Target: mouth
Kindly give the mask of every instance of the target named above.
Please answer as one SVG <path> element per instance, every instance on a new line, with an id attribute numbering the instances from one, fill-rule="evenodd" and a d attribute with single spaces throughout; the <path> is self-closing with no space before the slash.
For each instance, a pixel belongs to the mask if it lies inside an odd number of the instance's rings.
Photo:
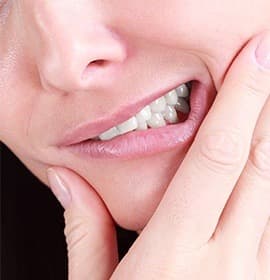
<path id="1" fill-rule="evenodd" d="M 140 157 L 154 154 L 171 150 L 176 148 L 181 149 L 185 149 L 191 144 L 200 125 L 214 100 L 215 92 L 210 79 L 207 83 L 194 79 L 183 83 L 169 90 L 150 97 L 124 110 L 106 121 L 84 124 L 76 129 L 66 136 L 59 148 L 66 148 L 73 153 L 89 158 L 119 158 L 126 159 Z"/>
<path id="2" fill-rule="evenodd" d="M 189 103 L 190 93 L 192 85 L 191 83 L 186 83 L 188 84 L 183 84 L 151 102 L 144 107 L 135 115 L 121 123 L 116 126 L 110 128 L 92 139 L 97 140 L 106 141 L 127 133 L 133 131 L 141 131 L 153 128 L 157 128 L 172 124 L 181 122 L 185 120 L 187 116 L 190 111 L 190 107 Z"/>

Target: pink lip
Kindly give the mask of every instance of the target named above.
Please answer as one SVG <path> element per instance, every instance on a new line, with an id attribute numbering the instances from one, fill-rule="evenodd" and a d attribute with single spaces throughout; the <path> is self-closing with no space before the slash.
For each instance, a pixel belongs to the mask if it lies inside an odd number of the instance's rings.
<path id="1" fill-rule="evenodd" d="M 139 102 L 126 110 L 121 111 L 110 119 L 106 119 L 102 124 L 102 120 L 79 127 L 70 134 L 65 137 L 65 146 L 59 148 L 65 148 L 72 152 L 87 158 L 121 158 L 125 159 L 149 155 L 170 150 L 175 148 L 184 149 L 191 143 L 205 116 L 214 100 L 215 92 L 211 82 L 203 83 L 197 80 L 193 82 L 192 91 L 190 99 L 191 109 L 188 119 L 184 122 L 155 129 L 151 129 L 144 131 L 134 131 L 117 137 L 108 141 L 104 141 L 86 140 L 93 137 L 93 133 L 98 125 L 101 132 L 113 126 L 120 123 L 135 114 L 143 107 L 162 94 L 156 96 L 152 96 Z"/>
<path id="2" fill-rule="evenodd" d="M 191 81 L 186 79 L 181 82 L 178 81 L 178 83 L 170 87 L 168 87 L 158 92 L 153 93 L 145 98 L 140 100 L 135 103 L 129 104 L 123 107 L 118 109 L 118 111 L 109 115 L 105 116 L 100 119 L 91 122 L 83 123 L 67 132 L 57 146 L 68 146 L 74 144 L 79 143 L 88 139 L 93 138 L 99 135 L 103 132 L 123 122 L 133 116 L 137 113 L 144 107 L 151 102 L 161 96 L 162 96 L 171 90 L 186 82 Z"/>

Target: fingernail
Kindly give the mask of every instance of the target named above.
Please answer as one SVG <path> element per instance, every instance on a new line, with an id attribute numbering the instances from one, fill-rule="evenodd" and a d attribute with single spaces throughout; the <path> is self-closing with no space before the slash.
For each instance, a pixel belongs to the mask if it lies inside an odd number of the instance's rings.
<path id="1" fill-rule="evenodd" d="M 61 178 L 53 168 L 49 168 L 47 171 L 47 175 L 50 186 L 51 189 L 54 194 L 63 207 L 66 209 L 68 208 L 71 202 L 71 195 L 69 190 L 62 178 Z"/>
<path id="2" fill-rule="evenodd" d="M 259 64 L 264 67 L 268 69 L 270 69 L 270 35 L 264 35 L 259 44 L 256 50 L 256 57 Z"/>

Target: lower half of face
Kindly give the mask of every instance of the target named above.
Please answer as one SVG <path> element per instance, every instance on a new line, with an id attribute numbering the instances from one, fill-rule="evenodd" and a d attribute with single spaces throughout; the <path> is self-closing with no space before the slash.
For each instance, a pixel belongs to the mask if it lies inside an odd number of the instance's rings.
<path id="1" fill-rule="evenodd" d="M 151 143 L 132 146 L 136 140 L 135 131 L 121 135 L 123 142 L 114 142 L 108 146 L 99 143 L 92 156 L 79 154 L 59 145 L 59 141 L 73 127 L 90 122 L 93 126 L 77 133 L 77 140 L 87 140 L 83 137 L 94 138 L 111 127 L 117 125 L 162 95 L 168 90 L 178 86 L 184 82 L 193 81 L 193 86 L 190 98 L 191 113 L 195 111 L 199 103 L 192 97 L 205 93 L 210 103 L 223 81 L 224 75 L 236 54 L 252 36 L 270 27 L 270 4 L 268 0 L 259 0 L 253 8 L 253 1 L 240 0 L 218 4 L 213 0 L 204 1 L 203 8 L 196 0 L 184 1 L 173 0 L 167 1 L 136 1 L 132 3 L 122 0 L 95 5 L 98 1 L 78 0 L 75 8 L 70 0 L 63 5 L 57 1 L 45 4 L 41 1 L 29 0 L 19 5 L 16 0 L 2 11 L 0 24 L 4 27 L 0 31 L 0 99 L 1 103 L 0 120 L 0 138 L 41 181 L 47 184 L 46 169 L 51 166 L 63 166 L 73 170 L 85 179 L 98 193 L 118 224 L 128 229 L 137 230 L 142 229 L 154 213 L 176 171 L 180 166 L 194 138 L 204 115 L 201 111 L 199 119 L 191 124 L 196 128 L 189 137 L 176 138 L 184 126 L 176 126 L 169 133 L 156 129 L 147 129 L 144 139 L 152 138 Z M 108 150 L 114 150 L 114 156 L 108 155 Z M 121 147 L 121 143 L 131 144 Z M 152 141 L 154 132 L 156 141 Z M 132 135 L 132 140 L 126 140 Z M 204 90 L 197 90 L 203 86 Z"/>

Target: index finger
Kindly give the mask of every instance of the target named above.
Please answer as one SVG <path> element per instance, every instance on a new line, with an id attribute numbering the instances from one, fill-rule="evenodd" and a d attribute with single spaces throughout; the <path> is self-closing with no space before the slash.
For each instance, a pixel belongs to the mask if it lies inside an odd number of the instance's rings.
<path id="1" fill-rule="evenodd" d="M 165 232 L 168 239 L 172 240 L 177 239 L 193 247 L 199 247 L 208 242 L 215 229 L 223 209 L 246 163 L 248 156 L 253 133 L 257 120 L 270 92 L 270 64 L 269 60 L 270 48 L 270 32 L 265 32 L 264 34 L 257 36 L 249 42 L 235 60 L 230 68 L 223 84 L 209 113 L 201 126 L 194 142 L 167 190 L 157 210 L 148 225 L 152 227 L 159 232 Z M 267 66 L 267 57 L 265 57 L 264 65 L 260 64 L 258 44 L 265 50 L 268 46 L 268 69 Z M 267 44 L 262 46 L 262 41 Z"/>

